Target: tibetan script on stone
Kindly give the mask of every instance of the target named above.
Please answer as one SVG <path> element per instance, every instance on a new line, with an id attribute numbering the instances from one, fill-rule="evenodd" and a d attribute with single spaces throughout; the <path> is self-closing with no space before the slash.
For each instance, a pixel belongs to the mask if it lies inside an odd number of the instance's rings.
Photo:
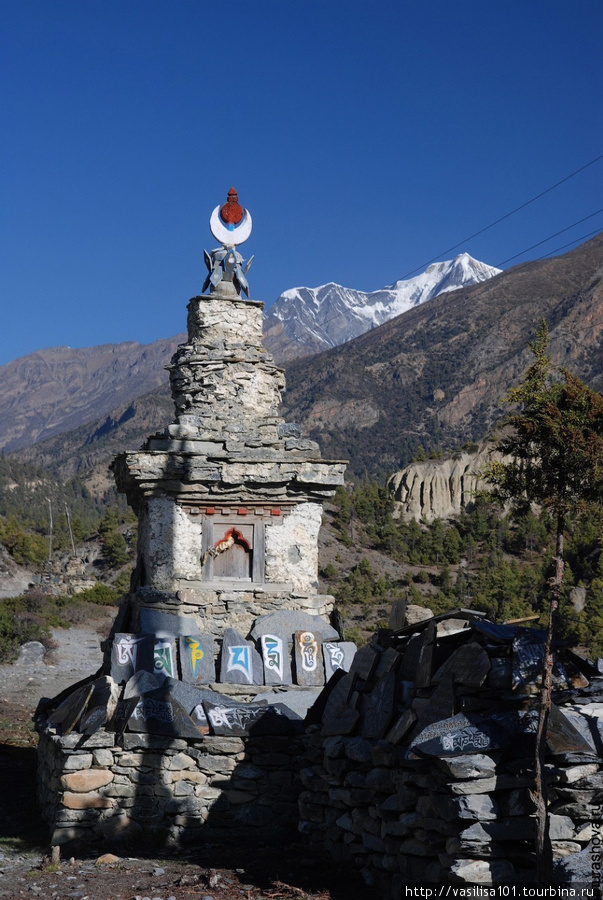
<path id="1" fill-rule="evenodd" d="M 179 637 L 180 653 L 180 659 L 182 674 L 182 680 L 194 684 L 206 684 L 215 681 L 215 673 L 213 639 L 211 635 L 187 635 Z"/>
<path id="2" fill-rule="evenodd" d="M 296 680 L 298 685 L 313 686 L 323 684 L 325 679 L 321 647 L 322 635 L 316 632 L 306 631 L 295 632 L 294 639 L 296 674 Z"/>

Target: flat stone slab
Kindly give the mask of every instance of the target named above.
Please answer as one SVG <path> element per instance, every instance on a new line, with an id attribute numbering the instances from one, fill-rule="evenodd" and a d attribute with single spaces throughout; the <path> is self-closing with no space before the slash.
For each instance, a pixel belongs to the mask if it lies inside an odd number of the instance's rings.
<path id="1" fill-rule="evenodd" d="M 237 701 L 210 689 L 190 684 L 168 677 L 164 681 L 160 688 L 164 694 L 174 697 L 182 706 L 189 715 L 195 707 L 205 700 L 225 705 L 236 705 Z"/>
<path id="2" fill-rule="evenodd" d="M 292 684 L 292 676 L 290 654 L 288 641 L 285 635 L 266 634 L 261 636 L 260 641 L 261 650 L 264 667 L 264 684 L 269 685 Z"/>
<path id="3" fill-rule="evenodd" d="M 201 733 L 191 718 L 175 698 L 164 691 L 160 690 L 143 697 L 138 701 L 128 720 L 127 726 L 129 731 L 184 738 L 198 739 Z"/>
<path id="4" fill-rule="evenodd" d="M 452 653 L 433 675 L 432 684 L 438 684 L 448 676 L 452 677 L 454 683 L 474 687 L 480 687 L 485 681 L 490 670 L 490 661 L 487 653 L 477 642 L 469 642 Z"/>
<path id="5" fill-rule="evenodd" d="M 155 634 L 158 637 L 177 637 L 182 635 L 195 634 L 198 632 L 198 625 L 193 617 L 178 616 L 149 608 L 141 608 L 139 611 L 139 631 Z"/>
<path id="6" fill-rule="evenodd" d="M 77 689 L 62 702 L 48 717 L 48 721 L 50 725 L 59 729 L 61 734 L 65 736 L 71 733 L 76 726 L 84 712 L 94 689 L 94 683 L 89 683 Z"/>
<path id="7" fill-rule="evenodd" d="M 85 714 L 81 718 L 78 729 L 82 733 L 89 736 L 93 734 L 106 724 L 112 717 L 116 709 L 120 688 L 118 684 L 109 676 L 103 676 L 93 682 L 93 690 L 89 700 Z"/>
<path id="8" fill-rule="evenodd" d="M 365 681 L 369 679 L 374 672 L 378 663 L 379 652 L 369 645 L 366 645 L 356 652 L 349 671 Z"/>
<path id="9" fill-rule="evenodd" d="M 279 610 L 279 611 L 260 616 L 256 619 L 250 633 L 251 639 L 258 640 L 265 634 L 286 635 L 289 642 L 294 634 L 299 631 L 318 631 L 325 640 L 339 640 L 340 636 L 336 630 L 319 616 L 313 616 L 301 611 Z"/>
<path id="10" fill-rule="evenodd" d="M 118 683 L 124 683 L 129 681 L 136 671 L 143 670 L 153 672 L 154 666 L 154 635 L 148 634 L 116 633 L 113 639 L 111 651 L 111 677 Z"/>
<path id="11" fill-rule="evenodd" d="M 125 686 L 123 697 L 124 700 L 128 700 L 134 697 L 139 697 L 146 693 L 152 692 L 160 687 L 160 681 L 151 673 L 144 670 L 139 670 L 129 679 Z"/>
<path id="12" fill-rule="evenodd" d="M 213 733 L 222 736 L 240 736 L 278 734 L 291 734 L 294 727 L 289 716 L 290 711 L 281 708 L 277 705 L 263 706 L 248 704 L 232 706 L 219 705 L 206 701 L 203 705 Z"/>
<path id="13" fill-rule="evenodd" d="M 180 661 L 182 676 L 182 680 L 194 684 L 213 683 L 216 679 L 213 636 L 208 635 L 191 634 L 179 636 Z"/>
<path id="14" fill-rule="evenodd" d="M 289 690 L 269 692 L 263 694 L 251 701 L 251 705 L 280 705 L 289 709 L 302 720 L 305 719 L 308 713 L 322 692 L 322 688 L 308 688 L 301 690 Z"/>
<path id="15" fill-rule="evenodd" d="M 297 631 L 294 636 L 294 653 L 296 677 L 297 684 L 308 686 L 323 685 L 325 680 L 325 673 L 321 646 L 323 637 L 321 633 L 312 631 Z"/>
<path id="16" fill-rule="evenodd" d="M 370 694 L 364 712 L 362 727 L 362 737 L 369 740 L 378 740 L 384 737 L 390 725 L 393 715 L 395 706 L 396 676 L 395 671 L 390 671 L 387 675 L 378 680 Z"/>
<path id="17" fill-rule="evenodd" d="M 252 643 L 246 640 L 231 627 L 224 630 L 221 658 L 220 679 L 223 683 L 242 684 L 263 684 L 263 668 L 262 659 Z"/>
<path id="18" fill-rule="evenodd" d="M 322 645 L 326 680 L 328 681 L 336 671 L 341 670 L 349 672 L 353 662 L 357 649 L 356 645 L 352 642 L 331 641 L 325 640 Z"/>
<path id="19" fill-rule="evenodd" d="M 353 691 L 355 676 L 351 674 L 344 674 L 335 684 L 329 694 L 322 717 L 322 736 L 330 736 L 351 734 L 357 724 L 360 714 L 355 707 L 357 693 Z"/>

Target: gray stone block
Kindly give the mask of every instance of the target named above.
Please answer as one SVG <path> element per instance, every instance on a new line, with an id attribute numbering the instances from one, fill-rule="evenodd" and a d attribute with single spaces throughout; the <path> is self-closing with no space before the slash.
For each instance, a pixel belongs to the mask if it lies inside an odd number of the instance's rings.
<path id="1" fill-rule="evenodd" d="M 252 701 L 252 705 L 280 705 L 289 709 L 301 719 L 305 719 L 309 711 L 320 695 L 322 691 L 321 689 L 312 689 L 308 688 L 303 690 L 287 690 L 276 692 L 265 693 L 260 695 Z"/>
<path id="2" fill-rule="evenodd" d="M 159 637 L 155 636 L 154 643 L 154 673 L 156 678 L 162 680 L 168 677 L 177 678 L 178 676 L 176 649 L 176 644 L 174 639 L 170 637 Z"/>
<path id="3" fill-rule="evenodd" d="M 270 634 L 287 635 L 288 641 L 292 640 L 293 633 L 300 631 L 316 631 L 320 633 L 324 640 L 339 640 L 340 636 L 336 630 L 320 617 L 307 614 L 301 611 L 281 610 L 257 617 L 250 633 L 252 639 L 259 640 L 263 634 Z"/>

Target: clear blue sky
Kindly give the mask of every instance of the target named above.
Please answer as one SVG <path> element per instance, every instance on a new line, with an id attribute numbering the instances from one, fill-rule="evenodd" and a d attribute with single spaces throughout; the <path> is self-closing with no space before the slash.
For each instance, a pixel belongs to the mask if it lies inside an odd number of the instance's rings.
<path id="1" fill-rule="evenodd" d="M 0 364 L 43 347 L 66 345 L 74 347 L 133 340 L 145 343 L 184 330 L 187 298 L 199 293 L 206 273 L 201 249 L 216 246 L 208 230 L 208 216 L 233 184 L 254 218 L 254 231 L 244 250 L 257 256 L 249 275 L 252 297 L 270 304 L 287 288 L 333 281 L 364 290 L 379 289 L 433 258 L 450 258 L 461 250 L 494 265 L 603 207 L 603 160 L 496 227 L 447 254 L 442 252 L 603 153 L 602 75 L 603 4 L 598 0 L 424 0 L 229 0 L 4 0 L 0 1 L 1 137 Z M 603 229 L 602 213 L 516 260 L 535 258 L 591 231 Z"/>

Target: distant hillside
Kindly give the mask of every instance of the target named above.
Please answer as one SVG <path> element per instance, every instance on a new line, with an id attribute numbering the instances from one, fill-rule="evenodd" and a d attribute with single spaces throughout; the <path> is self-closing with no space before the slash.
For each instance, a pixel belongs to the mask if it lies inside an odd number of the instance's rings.
<path id="1" fill-rule="evenodd" d="M 168 380 L 165 368 L 179 343 L 186 339 L 183 334 L 146 345 L 130 342 L 79 349 L 64 347 L 45 349 L 15 360 L 0 368 L 0 448 L 8 451 L 32 445 L 54 435 L 69 432 L 83 424 L 94 422 L 121 404 L 127 404 Z"/>
<path id="2" fill-rule="evenodd" d="M 168 380 L 165 368 L 176 348 L 187 337 L 181 334 L 145 345 L 130 342 L 77 349 L 62 347 L 41 350 L 0 367 L 0 449 L 13 450 L 28 446 L 94 421 L 112 412 L 116 406 L 129 403 Z M 340 344 L 412 306 L 459 285 L 484 280 L 499 271 L 462 254 L 453 261 L 433 264 L 421 275 L 369 294 L 332 284 L 322 289 L 295 288 L 282 295 L 265 317 L 265 345 L 279 362 L 313 353 Z"/>
<path id="3" fill-rule="evenodd" d="M 440 296 L 341 346 L 313 358 L 292 362 L 287 369 L 288 389 L 283 401 L 286 418 L 303 422 L 309 434 L 320 442 L 324 455 L 350 458 L 352 472 L 388 475 L 408 463 L 419 444 L 427 448 L 439 445 L 449 450 L 468 440 L 480 440 L 501 416 L 501 398 L 519 378 L 531 360 L 527 345 L 544 316 L 551 332 L 551 356 L 555 365 L 568 367 L 598 391 L 603 387 L 603 234 L 563 256 L 519 265 L 487 282 Z"/>
<path id="4" fill-rule="evenodd" d="M 324 456 L 351 459 L 351 473 L 387 476 L 409 463 L 418 446 L 453 449 L 468 440 L 480 441 L 501 415 L 501 399 L 512 384 L 516 383 L 531 360 L 527 345 L 544 316 L 551 330 L 551 351 L 554 364 L 567 366 L 597 390 L 603 389 L 603 234 L 562 257 L 523 264 L 481 284 L 442 295 L 339 347 L 313 357 L 292 362 L 286 368 L 288 389 L 283 400 L 286 419 L 302 423 L 307 433 L 319 441 Z M 20 453 L 21 457 L 59 470 L 65 476 L 98 468 L 104 472 L 111 458 L 121 449 L 139 447 L 145 437 L 172 420 L 173 408 L 165 385 L 148 394 L 111 407 L 97 420 Z"/>

